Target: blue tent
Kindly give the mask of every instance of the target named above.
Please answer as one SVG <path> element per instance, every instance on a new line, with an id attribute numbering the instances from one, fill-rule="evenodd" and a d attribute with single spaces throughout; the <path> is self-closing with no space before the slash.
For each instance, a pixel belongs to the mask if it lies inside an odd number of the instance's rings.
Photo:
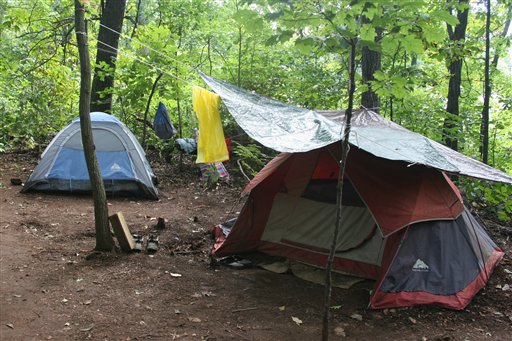
<path id="1" fill-rule="evenodd" d="M 153 182 L 155 177 L 142 148 L 131 131 L 114 116 L 99 112 L 92 112 L 91 116 L 93 136 L 98 161 L 107 194 L 116 195 L 130 195 L 158 200 L 158 192 Z M 22 191 L 65 192 L 71 193 L 90 192 L 91 187 L 82 144 L 80 125 L 80 119 L 76 118 L 71 123 L 55 136 L 43 153 L 40 161 L 27 181 Z"/>

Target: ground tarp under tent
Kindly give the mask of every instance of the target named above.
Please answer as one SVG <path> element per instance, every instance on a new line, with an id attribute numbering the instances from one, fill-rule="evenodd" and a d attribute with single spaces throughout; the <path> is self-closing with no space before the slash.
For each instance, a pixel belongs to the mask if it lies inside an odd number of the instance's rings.
<path id="1" fill-rule="evenodd" d="M 463 309 L 486 283 L 492 271 L 503 255 L 484 229 L 465 207 L 458 189 L 446 174 L 450 173 L 512 184 L 512 177 L 507 174 L 451 150 L 421 135 L 411 132 L 371 111 L 361 110 L 354 113 L 353 123 L 343 189 L 341 232 L 336 242 L 335 271 L 377 280 L 369 304 L 373 309 L 428 304 L 435 304 L 454 309 Z M 266 146 L 283 152 L 267 164 L 243 190 L 248 199 L 227 237 L 218 231 L 212 254 L 219 257 L 257 251 L 325 268 L 336 217 L 336 187 L 339 170 L 340 140 L 344 115 L 338 111 L 319 112 L 292 107 L 240 89 L 203 74 L 203 79 L 219 95 L 241 127 L 252 137 Z"/>
<path id="2" fill-rule="evenodd" d="M 98 161 L 107 194 L 112 195 L 127 195 L 158 200 L 158 191 L 154 184 L 155 177 L 153 172 L 142 148 L 131 131 L 114 116 L 99 112 L 92 112 L 91 117 L 93 136 Z M 76 118 L 56 135 L 44 151 L 38 164 L 24 185 L 23 192 L 33 191 L 77 193 L 91 192 L 91 187 L 82 144 L 80 124 L 80 119 Z"/>

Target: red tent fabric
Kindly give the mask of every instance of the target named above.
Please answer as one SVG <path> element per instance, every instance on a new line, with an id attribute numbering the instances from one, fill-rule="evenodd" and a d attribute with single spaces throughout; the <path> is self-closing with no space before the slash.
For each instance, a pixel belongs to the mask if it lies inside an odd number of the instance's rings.
<path id="1" fill-rule="evenodd" d="M 343 189 L 342 229 L 333 266 L 334 270 L 376 280 L 376 287 L 369 304 L 372 308 L 379 308 L 425 304 L 436 304 L 455 309 L 463 309 L 471 299 L 485 284 L 491 271 L 503 255 L 474 218 L 465 210 L 460 193 L 451 180 L 441 171 L 421 165 L 383 159 L 352 146 L 348 156 Z M 340 149 L 337 143 L 318 149 L 301 153 L 282 153 L 268 163 L 246 187 L 242 193 L 248 194 L 246 202 L 229 235 L 225 236 L 216 228 L 216 242 L 211 253 L 217 257 L 256 251 L 288 258 L 316 266 L 325 267 L 333 228 L 336 209 L 335 193 L 339 169 L 338 164 Z"/>

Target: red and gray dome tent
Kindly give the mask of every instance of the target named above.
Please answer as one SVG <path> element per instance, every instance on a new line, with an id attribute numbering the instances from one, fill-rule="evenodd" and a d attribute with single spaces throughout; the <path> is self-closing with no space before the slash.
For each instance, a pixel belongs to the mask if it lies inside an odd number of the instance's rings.
<path id="1" fill-rule="evenodd" d="M 112 195 L 127 195 L 153 199 L 158 199 L 158 191 L 153 182 L 154 174 L 146 158 L 142 148 L 133 134 L 123 123 L 113 116 L 100 112 L 91 112 L 92 130 L 98 162 L 107 194 Z M 34 191 L 76 193 L 91 192 L 91 187 L 81 139 L 80 120 L 76 118 L 56 135 L 44 151 L 38 164 L 24 185 L 23 192 Z"/>
<path id="2" fill-rule="evenodd" d="M 504 254 L 464 206 L 460 193 L 446 173 L 462 175 L 512 184 L 512 176 L 464 156 L 421 135 L 412 132 L 368 110 L 354 112 L 343 190 L 342 225 L 336 247 L 334 270 L 376 280 L 375 288 L 369 302 L 371 308 L 382 308 L 429 304 L 435 304 L 454 309 L 463 309 L 480 289 L 485 286 L 492 271 Z M 219 95 L 239 125 L 252 137 L 264 145 L 282 152 L 265 166 L 242 191 L 249 196 L 227 238 L 219 234 L 212 252 L 216 257 L 257 251 L 290 259 L 321 267 L 326 266 L 336 215 L 336 187 L 340 155 L 340 140 L 344 115 L 338 111 L 319 112 L 293 107 L 240 89 L 201 73 L 206 83 Z"/>

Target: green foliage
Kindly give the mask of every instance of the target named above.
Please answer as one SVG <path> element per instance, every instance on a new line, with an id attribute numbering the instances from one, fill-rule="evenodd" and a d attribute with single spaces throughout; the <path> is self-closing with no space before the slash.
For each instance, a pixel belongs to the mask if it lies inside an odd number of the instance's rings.
<path id="1" fill-rule="evenodd" d="M 512 186 L 508 184 L 498 183 L 489 183 L 489 182 L 472 179 L 461 179 L 460 184 L 459 185 L 465 194 L 467 202 L 471 207 L 479 212 L 483 215 L 490 217 L 495 217 L 505 224 L 512 224 Z"/>
<path id="2" fill-rule="evenodd" d="M 255 144 L 249 144 L 245 146 L 239 143 L 234 142 L 235 148 L 234 146 L 233 152 L 239 161 L 245 173 L 251 176 L 255 176 L 260 169 L 265 165 L 269 158 L 268 156 L 264 154 L 259 146 Z"/>
<path id="3" fill-rule="evenodd" d="M 105 90 L 113 94 L 113 111 L 142 142 L 144 114 L 155 80 L 162 73 L 149 107 L 148 118 L 152 122 L 159 100 L 166 104 L 172 120 L 182 131 L 182 137 L 193 137 L 197 122 L 191 103 L 191 90 L 194 85 L 204 86 L 196 71 L 197 69 L 247 89 L 297 106 L 316 109 L 344 109 L 347 101 L 348 46 L 352 38 L 356 40 L 359 57 L 364 46 L 381 53 L 382 67 L 370 84 L 381 100 L 380 113 L 410 129 L 439 141 L 443 140 L 443 122 L 448 115 L 445 111 L 449 77 L 446 64 L 455 58 L 463 58 L 463 70 L 458 125 L 448 134 L 459 139 L 460 150 L 471 157 L 479 158 L 481 109 L 483 83 L 484 15 L 482 6 L 471 6 L 465 43 L 453 43 L 448 38 L 447 25 L 457 25 L 453 2 L 425 0 L 397 1 L 228 0 L 220 1 L 188 0 L 141 1 L 139 14 L 136 1 L 128 4 L 119 48 L 114 88 Z M 79 71 L 73 26 L 73 5 L 68 2 L 44 0 L 0 0 L 0 152 L 16 148 L 40 148 L 78 113 Z M 498 69 L 492 68 L 492 86 L 489 157 L 491 165 L 512 174 L 512 62 L 510 56 L 511 37 L 501 36 L 503 25 L 510 13 L 506 2 L 493 2 L 491 51 L 499 57 Z M 487 211 L 498 206 L 495 215 L 507 211 L 507 205 L 505 192 L 494 185 L 467 183 L 467 192 Z M 237 144 L 233 154 L 251 175 L 262 167 L 268 153 L 253 144 Z M 146 144 L 166 157 L 172 149 L 172 142 L 160 140 L 148 129 Z M 89 42 L 92 61 L 97 47 L 98 20 L 89 20 Z M 232 135 L 240 134 L 240 128 L 224 109 L 222 115 L 225 130 Z M 93 19 L 99 15 L 99 2 L 91 2 L 86 16 Z M 367 89 L 361 85 L 361 75 L 357 74 L 356 95 Z M 114 71 L 103 65 L 100 77 Z"/>

